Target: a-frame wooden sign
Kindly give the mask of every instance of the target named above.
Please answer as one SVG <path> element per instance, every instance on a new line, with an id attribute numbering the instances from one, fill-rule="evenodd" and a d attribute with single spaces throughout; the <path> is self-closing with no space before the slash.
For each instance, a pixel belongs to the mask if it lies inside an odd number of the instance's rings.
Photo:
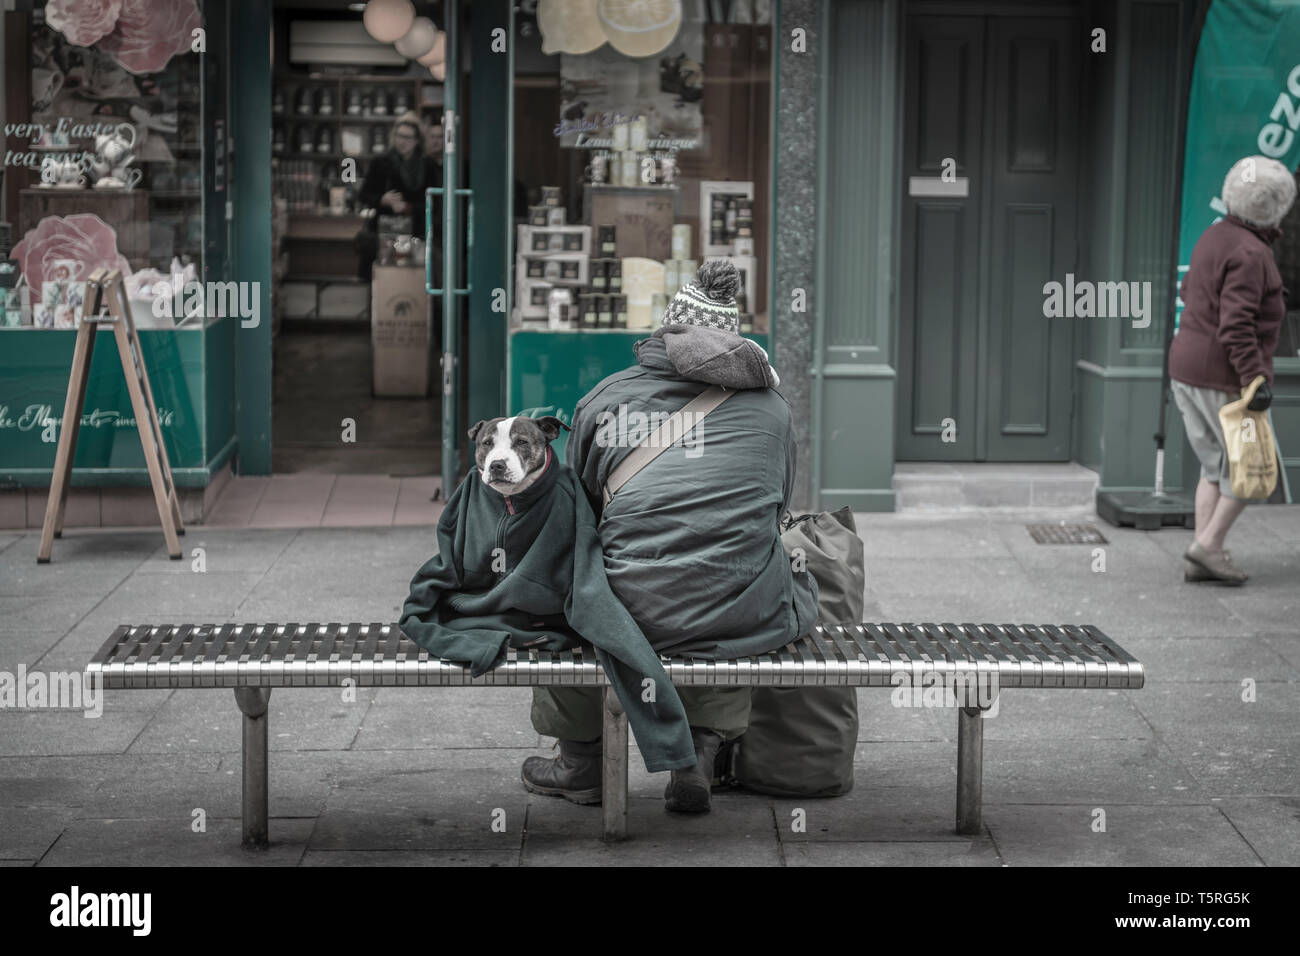
<path id="1" fill-rule="evenodd" d="M 178 537 L 185 532 L 148 375 L 121 274 L 118 270 L 96 269 L 87 280 L 83 317 L 79 325 L 37 562 L 49 563 L 54 538 L 61 536 L 66 502 L 95 341 L 100 325 L 111 324 L 131 401 L 169 556 L 177 560 L 182 557 Z"/>

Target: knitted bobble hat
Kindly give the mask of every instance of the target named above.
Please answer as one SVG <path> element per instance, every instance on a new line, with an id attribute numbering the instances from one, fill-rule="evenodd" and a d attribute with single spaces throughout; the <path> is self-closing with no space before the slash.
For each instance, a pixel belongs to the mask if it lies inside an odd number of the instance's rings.
<path id="1" fill-rule="evenodd" d="M 740 273 L 733 263 L 723 260 L 705 262 L 699 269 L 695 280 L 684 285 L 674 296 L 667 306 L 663 319 L 663 325 L 673 324 L 696 325 L 737 333 L 739 328 L 738 310 L 735 296 L 740 284 Z"/>

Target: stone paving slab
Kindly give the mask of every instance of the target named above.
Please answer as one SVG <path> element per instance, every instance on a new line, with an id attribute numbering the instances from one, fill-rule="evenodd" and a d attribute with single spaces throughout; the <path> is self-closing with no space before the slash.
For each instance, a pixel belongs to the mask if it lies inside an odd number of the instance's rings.
<path id="1" fill-rule="evenodd" d="M 365 723 L 354 744 L 354 748 L 411 749 L 536 747 L 540 739 L 529 719 L 531 692 L 528 688 L 466 688 L 384 688 L 377 690 Z"/>
<path id="2" fill-rule="evenodd" d="M 669 813 L 660 798 L 630 798 L 628 810 L 628 840 L 615 846 L 602 843 L 600 807 L 582 807 L 557 798 L 533 796 L 528 809 L 527 833 L 522 852 L 522 864 L 533 866 L 568 865 L 630 866 L 647 865 L 700 866 L 758 866 L 779 864 L 780 854 L 771 807 L 766 801 L 745 796 L 721 794 L 714 797 L 709 814 L 689 815 Z"/>
<path id="3" fill-rule="evenodd" d="M 784 864 L 788 866 L 841 866 L 898 867 L 902 866 L 935 867 L 940 866 L 987 867 L 1004 865 L 991 841 L 951 842 L 926 843 L 913 841 L 900 843 L 878 842 L 829 843 L 812 842 L 783 847 Z"/>
<path id="4" fill-rule="evenodd" d="M 523 834 L 528 795 L 508 774 L 495 769 L 399 771 L 378 778 L 367 774 L 340 778 L 317 819 L 309 841 L 311 849 L 338 850 L 518 850 Z"/>
<path id="5" fill-rule="evenodd" d="M 130 748 L 132 754 L 228 751 L 241 740 L 242 715 L 238 709 L 233 690 L 215 688 L 178 690 L 156 712 Z M 357 699 L 354 703 L 343 702 L 339 688 L 293 688 L 272 691 L 268 710 L 268 743 L 272 751 L 306 749 L 346 749 L 354 740 L 364 719 L 372 688 L 353 689 Z"/>
<path id="6" fill-rule="evenodd" d="M 518 849 L 500 850 L 483 849 L 465 850 L 366 851 L 310 849 L 304 854 L 301 865 L 307 867 L 512 867 L 520 865 Z"/>
<path id="7" fill-rule="evenodd" d="M 0 859 L 39 860 L 70 826 L 74 825 L 77 815 L 76 811 L 70 808 L 41 806 L 8 808 L 0 815 Z"/>
<path id="8" fill-rule="evenodd" d="M 195 809 L 202 809 L 209 821 L 220 819 L 239 820 L 242 812 L 242 784 L 240 756 L 211 754 L 189 755 L 190 763 L 181 765 L 150 755 L 129 756 L 105 773 L 103 779 L 81 806 L 81 818 L 172 819 L 188 824 Z M 269 793 L 269 811 L 272 817 L 315 817 L 322 809 L 329 790 L 328 776 L 324 770 L 294 771 L 275 765 Z"/>
<path id="9" fill-rule="evenodd" d="M 1154 685 L 1135 706 L 1156 726 L 1170 749 L 1201 785 L 1217 795 L 1295 794 L 1300 783 L 1300 726 L 1295 719 L 1300 710 L 1300 683 L 1263 683 L 1256 685 L 1256 700 L 1249 703 L 1242 701 L 1243 689 L 1238 683 L 1208 683 L 1191 686 Z"/>
<path id="10" fill-rule="evenodd" d="M 165 544 L 160 544 L 137 570 L 138 574 L 157 573 L 207 573 L 211 574 L 248 573 L 264 574 L 281 558 L 291 543 L 299 535 L 299 529 L 246 530 L 236 535 L 216 531 L 203 527 L 197 527 L 190 530 L 182 541 L 182 560 L 178 562 L 170 559 L 166 552 Z M 195 549 L 202 549 L 201 560 L 194 554 Z M 195 571 L 196 566 L 204 568 L 202 572 Z"/>
<path id="11" fill-rule="evenodd" d="M 1047 735 L 1037 740 L 985 740 L 983 793 L 986 802 L 1079 804 L 1095 807 L 1112 803 L 1161 804 L 1205 803 L 1209 795 L 1171 747 L 1158 740 L 1072 740 L 1065 744 Z M 951 783 L 955 789 L 955 751 L 951 763 Z"/>
<path id="12" fill-rule="evenodd" d="M 791 845 L 832 842 L 873 843 L 895 842 L 916 843 L 971 842 L 972 838 L 957 834 L 955 828 L 955 778 L 952 788 L 926 788 L 915 786 L 879 786 L 869 772 L 855 775 L 855 789 L 840 797 L 819 799 L 773 798 L 772 803 L 779 837 L 788 854 Z"/>
<path id="13" fill-rule="evenodd" d="M 1238 797 L 1216 798 L 1213 802 L 1268 866 L 1300 866 L 1300 795 L 1273 797 Z"/>
<path id="14" fill-rule="evenodd" d="M 1122 646 L 1143 663 L 1147 685 L 1166 682 L 1189 683 L 1221 682 L 1250 675 L 1268 675 L 1268 680 L 1300 681 L 1300 656 L 1294 661 L 1287 658 L 1283 650 L 1285 638 L 1279 634 L 1281 646 L 1265 635 L 1239 637 L 1217 636 L 1180 636 L 1170 637 L 1132 637 L 1125 640 Z"/>
<path id="15" fill-rule="evenodd" d="M 1300 630 L 1281 633 L 1266 633 L 1262 638 L 1295 668 L 1300 668 Z"/>
<path id="16" fill-rule="evenodd" d="M 205 832 L 193 833 L 189 819 L 160 818 L 156 819 L 101 819 L 77 821 L 68 826 L 39 863 L 44 866 L 74 866 L 82 867 L 155 865 L 164 860 L 168 866 L 297 866 L 301 860 L 313 822 L 309 819 L 274 819 L 270 820 L 271 844 L 267 850 L 245 850 L 241 845 L 241 828 L 239 820 L 208 819 Z"/>
<path id="17" fill-rule="evenodd" d="M 63 710 L 6 710 L 0 710 L 0 756 L 25 755 L 29 756 L 110 753 L 124 753 L 153 717 L 150 711 L 123 711 L 98 718 L 86 718 L 81 711 Z"/>
<path id="18" fill-rule="evenodd" d="M 1094 817 L 1079 807 L 1044 805 L 1000 805 L 985 805 L 984 820 L 1004 862 L 1011 866 L 1259 866 L 1262 862 L 1219 809 L 1208 805 L 1158 807 L 1135 805 L 1115 805 L 1106 808 L 1105 832 L 1094 832 Z"/>

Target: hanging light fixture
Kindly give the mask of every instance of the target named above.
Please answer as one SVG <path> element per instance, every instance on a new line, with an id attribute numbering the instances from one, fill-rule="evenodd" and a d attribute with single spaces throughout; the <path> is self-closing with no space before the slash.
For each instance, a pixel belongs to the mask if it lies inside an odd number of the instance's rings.
<path id="1" fill-rule="evenodd" d="M 408 31 L 394 43 L 397 52 L 408 59 L 416 59 L 431 52 L 434 46 L 439 31 L 431 20 L 426 17 L 415 17 Z"/>
<path id="2" fill-rule="evenodd" d="M 415 10 L 411 0 L 369 0 L 363 13 L 363 25 L 371 37 L 382 43 L 392 43 L 400 39 L 410 30 L 415 19 Z"/>
<path id="3" fill-rule="evenodd" d="M 437 64 L 445 61 L 446 49 L 446 34 L 442 31 L 438 31 L 436 39 L 432 48 L 429 52 L 417 58 L 417 62 L 426 67 L 430 68 Z"/>

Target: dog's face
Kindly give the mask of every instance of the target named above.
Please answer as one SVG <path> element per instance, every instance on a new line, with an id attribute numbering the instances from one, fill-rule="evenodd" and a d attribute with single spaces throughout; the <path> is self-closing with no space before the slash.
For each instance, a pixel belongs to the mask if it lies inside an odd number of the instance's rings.
<path id="1" fill-rule="evenodd" d="M 569 428 L 552 415 L 538 419 L 517 416 L 477 422 L 467 433 L 475 446 L 475 459 L 482 481 L 489 487 L 505 496 L 518 494 L 534 482 L 545 466 L 548 443 Z"/>

